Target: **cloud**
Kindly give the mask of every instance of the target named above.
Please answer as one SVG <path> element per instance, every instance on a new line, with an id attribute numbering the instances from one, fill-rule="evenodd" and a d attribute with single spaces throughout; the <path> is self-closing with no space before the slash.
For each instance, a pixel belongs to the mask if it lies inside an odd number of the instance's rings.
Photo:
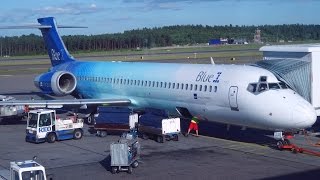
<path id="1" fill-rule="evenodd" d="M 40 17 L 49 16 L 56 16 L 63 15 L 65 19 L 71 17 L 75 17 L 74 15 L 92 14 L 97 13 L 103 12 L 106 8 L 100 7 L 94 3 L 63 3 L 65 4 L 57 5 L 50 6 L 52 5 L 50 5 L 32 9 L 28 8 L 17 8 L 4 11 L 0 14 L 0 23 L 11 24 L 22 24 L 27 22 L 28 23 L 27 21 L 32 22 L 36 22 L 35 19 Z"/>
<path id="2" fill-rule="evenodd" d="M 96 4 L 92 4 L 74 3 L 69 3 L 59 6 L 48 6 L 32 10 L 35 13 L 41 15 L 49 15 L 47 14 L 54 15 L 58 15 L 56 14 L 62 15 L 60 14 L 66 15 L 70 14 L 68 15 L 86 14 L 95 13 L 99 12 L 103 10 L 103 8 L 99 8 Z"/>

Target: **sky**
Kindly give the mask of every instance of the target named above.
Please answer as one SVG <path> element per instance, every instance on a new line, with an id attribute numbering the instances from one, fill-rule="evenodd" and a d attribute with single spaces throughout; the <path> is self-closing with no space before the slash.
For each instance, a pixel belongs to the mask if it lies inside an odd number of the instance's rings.
<path id="1" fill-rule="evenodd" d="M 186 25 L 190 24 L 215 25 L 244 25 L 287 24 L 320 24 L 320 0 L 1 0 L 0 13 L 0 26 L 19 25 L 36 24 L 39 17 L 43 17 L 54 16 L 59 25 L 65 25 L 84 26 L 89 27 L 84 29 L 65 29 L 59 31 L 63 35 L 83 34 L 85 35 L 111 33 L 120 33 L 127 30 L 167 26 L 172 25 Z M 7 30 L 1 29 L 0 36 L 10 36 L 34 33 L 35 34 L 40 34 L 38 30 L 31 29 L 25 30 Z"/>

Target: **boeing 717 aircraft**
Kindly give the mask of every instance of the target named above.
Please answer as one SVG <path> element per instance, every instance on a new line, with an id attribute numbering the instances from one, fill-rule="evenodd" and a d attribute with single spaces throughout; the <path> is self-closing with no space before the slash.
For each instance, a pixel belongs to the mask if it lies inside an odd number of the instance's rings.
<path id="1" fill-rule="evenodd" d="M 258 67 L 243 65 L 193 64 L 161 63 L 133 62 L 111 62 L 77 61 L 69 54 L 57 31 L 58 27 L 53 17 L 38 18 L 40 25 L 34 26 L 41 30 L 51 61 L 52 66 L 48 72 L 42 74 L 35 78 L 34 83 L 43 93 L 52 94 L 58 96 L 72 95 L 78 99 L 45 101 L 38 100 L 30 101 L 15 101 L 1 102 L 2 105 L 33 104 L 59 105 L 72 104 L 93 104 L 106 103 L 111 106 L 124 105 L 134 108 L 140 108 L 149 107 L 167 110 L 171 113 L 183 116 L 201 115 L 203 119 L 226 124 L 270 130 L 277 132 L 289 132 L 303 129 L 312 126 L 316 120 L 316 114 L 314 109 L 309 103 L 279 80 L 269 71 Z"/>

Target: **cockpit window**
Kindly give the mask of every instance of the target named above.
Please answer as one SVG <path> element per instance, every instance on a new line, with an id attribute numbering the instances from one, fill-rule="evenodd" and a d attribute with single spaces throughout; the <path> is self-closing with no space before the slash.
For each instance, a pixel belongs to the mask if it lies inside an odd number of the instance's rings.
<path id="1" fill-rule="evenodd" d="M 255 93 L 256 92 L 257 84 L 255 83 L 251 83 L 253 84 L 249 84 L 247 90 L 252 93 Z"/>
<path id="2" fill-rule="evenodd" d="M 280 82 L 279 85 L 280 85 L 282 89 L 288 89 L 288 87 L 284 82 Z"/>
<path id="3" fill-rule="evenodd" d="M 263 91 L 268 90 L 268 85 L 265 83 L 260 83 L 258 88 L 258 92 L 262 92 Z"/>
<path id="4" fill-rule="evenodd" d="M 259 80 L 261 82 L 267 82 L 267 77 L 265 76 L 261 76 Z"/>
<path id="5" fill-rule="evenodd" d="M 280 89 L 280 85 L 279 87 L 278 83 L 269 83 L 268 86 L 269 84 L 269 89 Z"/>

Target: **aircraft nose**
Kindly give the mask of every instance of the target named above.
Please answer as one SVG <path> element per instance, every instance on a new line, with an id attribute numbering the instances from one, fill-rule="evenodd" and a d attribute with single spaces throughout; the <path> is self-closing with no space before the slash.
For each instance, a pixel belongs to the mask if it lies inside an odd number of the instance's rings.
<path id="1" fill-rule="evenodd" d="M 300 103 L 293 109 L 292 119 L 296 122 L 295 124 L 298 129 L 302 129 L 310 127 L 316 122 L 317 117 L 316 112 L 314 108 L 311 104 L 301 103 Z"/>

